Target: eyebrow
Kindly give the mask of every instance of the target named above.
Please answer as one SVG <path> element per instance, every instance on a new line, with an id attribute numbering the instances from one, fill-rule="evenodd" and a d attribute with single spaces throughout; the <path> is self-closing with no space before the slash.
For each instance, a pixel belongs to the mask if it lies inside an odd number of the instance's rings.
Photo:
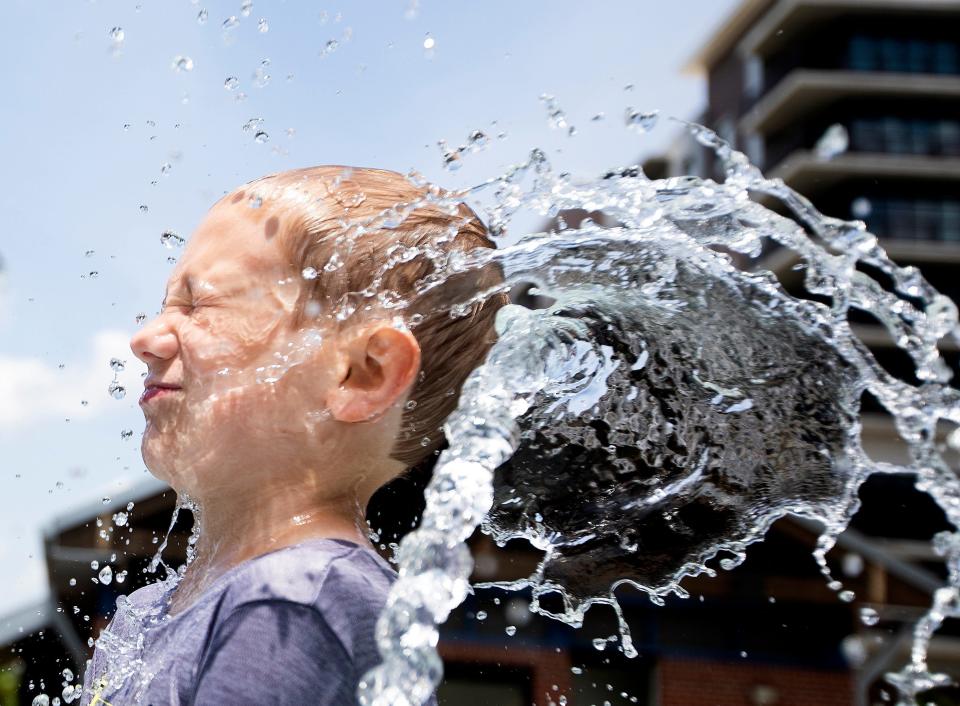
<path id="1" fill-rule="evenodd" d="M 188 294 L 192 297 L 194 288 L 193 283 L 193 275 L 185 275 L 187 276 L 182 276 L 176 280 L 177 284 L 184 283 Z M 164 307 L 169 296 L 169 286 L 165 291 L 161 306 Z"/>

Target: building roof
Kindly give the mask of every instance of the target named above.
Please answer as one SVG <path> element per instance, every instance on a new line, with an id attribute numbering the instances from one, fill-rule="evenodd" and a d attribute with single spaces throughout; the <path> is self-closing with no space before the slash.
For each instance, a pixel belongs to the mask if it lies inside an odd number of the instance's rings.
<path id="1" fill-rule="evenodd" d="M 688 61 L 684 67 L 684 72 L 703 73 L 712 65 L 732 48 L 738 40 L 772 4 L 775 0 L 743 0 L 721 23 L 714 31 L 709 34 L 707 39 L 692 57 Z"/>
<path id="2" fill-rule="evenodd" d="M 684 67 L 685 72 L 704 73 L 727 54 L 749 33 L 747 51 L 756 51 L 762 44 L 782 40 L 780 28 L 795 29 L 801 25 L 813 21 L 823 21 L 844 12 L 870 13 L 877 12 L 898 12 L 902 13 L 960 11 L 960 0 L 742 0 L 724 21 L 709 35 L 704 43 Z"/>
<path id="3" fill-rule="evenodd" d="M 56 610 L 48 598 L 37 603 L 32 604 L 0 617 L 0 645 L 6 646 L 32 634 L 41 629 L 50 626 L 53 622 L 53 614 Z"/>
<path id="4" fill-rule="evenodd" d="M 122 510 L 129 501 L 139 502 L 158 493 L 170 490 L 169 486 L 151 476 L 147 476 L 137 480 L 130 486 L 121 492 L 117 492 L 117 497 L 105 504 L 100 500 L 91 499 L 65 512 L 54 517 L 43 526 L 43 535 L 46 540 L 50 540 L 55 537 L 61 532 L 76 525 L 94 521 L 97 516 L 104 514 L 110 514 Z"/>

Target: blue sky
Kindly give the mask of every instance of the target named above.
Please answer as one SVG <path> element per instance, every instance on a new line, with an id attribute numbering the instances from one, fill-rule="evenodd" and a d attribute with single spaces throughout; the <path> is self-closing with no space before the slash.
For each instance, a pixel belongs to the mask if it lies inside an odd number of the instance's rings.
<path id="1" fill-rule="evenodd" d="M 142 417 L 136 403 L 142 368 L 126 346 L 139 314 L 155 314 L 171 266 L 159 235 L 169 229 L 187 237 L 214 200 L 240 183 L 282 169 L 325 163 L 417 170 L 449 188 L 480 182 L 542 147 L 558 169 L 587 176 L 659 151 L 677 132 L 667 124 L 644 136 L 626 130 L 622 113 L 628 107 L 693 118 L 705 103 L 702 79 L 680 74 L 681 66 L 737 2 L 730 0 L 567 2 L 304 2 L 255 0 L 248 17 L 241 14 L 241 2 L 174 0 L 51 2 L 9 0 L 4 4 L 5 40 L 0 50 L 5 73 L 0 115 L 3 168 L 0 172 L 0 211 L 6 216 L 0 246 L 0 482 L 4 496 L 0 514 L 0 618 L 47 595 L 40 532 L 55 518 L 98 503 L 103 496 L 125 505 L 132 488 L 148 479 L 137 449 Z M 476 128 L 493 138 L 486 151 L 465 156 L 463 168 L 453 174 L 442 169 L 438 139 L 458 146 Z M 552 94 L 578 132 L 574 136 L 549 128 L 540 94 Z M 108 396 L 111 356 L 128 361 L 121 379 L 131 390 L 121 401 Z M 261 144 L 242 126 L 256 118 L 270 138 Z M 171 68 L 177 56 L 193 60 L 191 72 Z M 125 40 L 117 46 L 109 32 L 122 27 Z M 223 85 L 230 76 L 240 83 L 232 92 Z M 233 29 L 222 26 L 231 15 L 239 20 Z M 256 69 L 271 77 L 258 86 Z M 321 53 L 332 39 L 337 48 Z M 429 34 L 435 47 L 423 48 Z"/>

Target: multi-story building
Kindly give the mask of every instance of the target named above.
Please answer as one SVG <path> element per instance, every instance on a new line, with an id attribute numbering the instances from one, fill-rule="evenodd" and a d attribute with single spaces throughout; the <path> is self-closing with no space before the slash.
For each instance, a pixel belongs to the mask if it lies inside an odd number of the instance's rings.
<path id="1" fill-rule="evenodd" d="M 960 47 L 960 4 L 954 0 L 745 0 L 704 44 L 688 68 L 701 72 L 707 80 L 708 104 L 700 120 L 746 154 L 770 177 L 780 177 L 829 216 L 863 220 L 898 264 L 918 266 L 931 285 L 960 302 Z M 942 513 L 912 487 L 912 477 L 873 477 L 860 492 L 864 503 L 852 526 L 874 550 L 933 576 L 944 576 L 927 539 L 946 526 Z M 878 610 L 892 622 L 882 630 L 860 630 L 868 667 L 857 674 L 861 704 L 879 689 L 869 681 L 906 655 L 906 639 L 895 635 L 910 623 L 896 620 L 916 613 L 881 592 Z M 912 364 L 876 320 L 859 315 L 851 320 L 859 337 L 871 347 L 879 363 L 899 378 L 916 383 Z M 874 399 L 865 398 L 864 446 L 875 459 L 898 462 L 905 452 L 890 421 Z M 677 148 L 649 166 L 669 172 L 688 172 L 692 165 L 706 176 L 719 177 L 713 155 L 697 148 Z M 756 265 L 775 272 L 788 291 L 804 297 L 802 270 L 793 251 L 773 248 Z M 948 671 L 957 675 L 960 644 L 947 628 L 936 638 L 930 655 Z M 940 349 L 955 375 L 959 372 L 957 340 L 944 340 Z"/>

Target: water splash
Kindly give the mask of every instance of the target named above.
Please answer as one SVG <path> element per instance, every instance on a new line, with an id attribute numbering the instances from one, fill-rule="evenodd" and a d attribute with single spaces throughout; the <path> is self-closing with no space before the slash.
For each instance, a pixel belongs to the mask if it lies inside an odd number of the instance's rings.
<path id="1" fill-rule="evenodd" d="M 604 178 L 581 182 L 552 171 L 542 152 L 462 196 L 493 195 L 486 215 L 493 234 L 505 233 L 511 218 L 522 207 L 552 217 L 567 209 L 602 213 L 604 226 L 589 219 L 556 233 L 534 234 L 500 250 L 471 253 L 422 283 L 423 292 L 452 274 L 497 263 L 505 274 L 504 288 L 527 282 L 555 303 L 540 311 L 509 305 L 497 316 L 498 342 L 465 384 L 458 408 L 444 427 L 450 446 L 436 465 L 420 527 L 404 539 L 397 554 L 400 575 L 377 627 L 382 664 L 364 676 L 357 691 L 361 704 L 422 704 L 442 678 L 437 627 L 466 596 L 473 563 L 464 541 L 480 526 L 500 543 L 523 537 L 545 553 L 533 576 L 500 587 L 532 589 L 533 610 L 576 626 L 596 603 L 612 606 L 618 617 L 624 654 L 636 655 L 616 597 L 617 586 L 630 584 L 660 603 L 668 595 L 686 596 L 684 577 L 715 573 L 706 563 L 722 552 L 725 571 L 742 563 L 748 545 L 761 539 L 774 521 L 788 514 L 815 520 L 823 527 L 814 555 L 833 590 L 843 589 L 829 574 L 825 556 L 858 508 L 857 488 L 873 473 L 913 473 L 955 526 L 960 526 L 960 483 L 934 443 L 937 422 L 960 424 L 960 400 L 935 344 L 957 330 L 957 307 L 927 284 L 916 269 L 896 266 L 863 224 L 826 217 L 780 180 L 767 180 L 745 157 L 705 127 L 688 125 L 697 140 L 715 152 L 727 175 L 723 184 L 690 176 L 651 181 L 637 168 L 613 171 Z M 908 705 L 923 690 L 950 680 L 927 669 L 926 645 L 945 618 L 960 616 L 960 534 L 939 534 L 934 547 L 947 563 L 951 577 L 916 628 L 911 662 L 890 678 Z M 911 454 L 904 467 L 873 461 L 861 448 L 860 398 L 868 392 L 887 409 Z M 848 313 L 865 310 L 881 322 L 914 362 L 919 385 L 908 384 L 888 374 L 851 330 Z M 785 292 L 771 272 L 749 272 L 769 242 L 790 249 L 805 263 L 805 288 L 830 304 L 796 298 Z M 751 199 L 751 194 L 776 200 L 794 216 L 789 220 Z M 562 597 L 563 610 L 548 611 L 540 601 L 547 593 Z M 881 273 L 893 284 L 887 289 L 857 266 Z M 451 305 L 451 316 L 462 315 L 469 301 Z"/>

